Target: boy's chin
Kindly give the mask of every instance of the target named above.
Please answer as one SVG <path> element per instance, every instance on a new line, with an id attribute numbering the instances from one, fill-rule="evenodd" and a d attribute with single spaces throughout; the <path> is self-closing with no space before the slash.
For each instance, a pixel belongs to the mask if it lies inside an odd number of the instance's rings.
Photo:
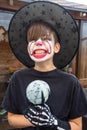
<path id="1" fill-rule="evenodd" d="M 49 59 L 33 59 L 32 57 L 32 60 L 36 63 L 42 63 L 47 61 Z"/>

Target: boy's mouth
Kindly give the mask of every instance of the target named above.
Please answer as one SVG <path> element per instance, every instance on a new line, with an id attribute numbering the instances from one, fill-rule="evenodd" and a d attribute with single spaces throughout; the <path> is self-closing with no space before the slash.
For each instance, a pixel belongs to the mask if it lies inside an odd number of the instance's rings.
<path id="1" fill-rule="evenodd" d="M 48 50 L 41 49 L 37 49 L 33 51 L 32 55 L 36 58 L 43 58 L 44 57 L 49 53 Z"/>
<path id="2" fill-rule="evenodd" d="M 35 49 L 34 54 L 42 54 L 47 53 L 47 51 L 45 50 L 40 49 L 42 50 L 36 50 Z"/>

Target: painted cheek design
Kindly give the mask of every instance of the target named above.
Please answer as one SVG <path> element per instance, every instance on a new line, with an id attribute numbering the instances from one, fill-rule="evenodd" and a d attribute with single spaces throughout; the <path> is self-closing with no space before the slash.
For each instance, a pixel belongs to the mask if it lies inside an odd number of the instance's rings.
<path id="1" fill-rule="evenodd" d="M 32 54 L 33 49 L 35 42 L 36 41 L 31 41 L 30 43 L 29 41 L 28 47 L 30 55 L 31 54 Z"/>
<path id="2" fill-rule="evenodd" d="M 49 55 L 52 51 L 53 46 L 52 41 L 47 40 L 45 43 L 46 47 L 48 49 Z"/>

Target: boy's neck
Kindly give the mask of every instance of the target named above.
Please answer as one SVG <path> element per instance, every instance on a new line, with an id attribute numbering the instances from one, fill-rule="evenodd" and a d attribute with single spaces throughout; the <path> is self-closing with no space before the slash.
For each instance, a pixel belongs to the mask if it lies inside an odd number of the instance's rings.
<path id="1" fill-rule="evenodd" d="M 35 65 L 34 69 L 38 71 L 45 72 L 55 70 L 56 68 L 53 63 L 52 66 L 50 63 L 49 65 L 47 64 L 48 65 L 44 64 L 39 63 L 35 64 Z"/>

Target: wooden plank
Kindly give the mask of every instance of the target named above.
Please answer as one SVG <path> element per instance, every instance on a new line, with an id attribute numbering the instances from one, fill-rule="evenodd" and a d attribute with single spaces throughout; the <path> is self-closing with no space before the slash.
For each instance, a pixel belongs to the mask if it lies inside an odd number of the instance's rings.
<path id="1" fill-rule="evenodd" d="M 79 54 L 78 67 L 78 77 L 79 79 L 83 78 L 87 78 L 87 41 L 85 37 L 83 41 L 82 39 L 81 42 L 79 49 Z"/>
<path id="2" fill-rule="evenodd" d="M 69 9 L 69 13 L 75 18 L 73 19 L 83 20 L 87 20 L 87 12 L 74 11 L 70 10 Z"/>
<path id="3" fill-rule="evenodd" d="M 82 85 L 82 86 L 87 88 L 87 78 L 81 78 L 83 79 L 79 79 L 79 80 Z"/>
<path id="4" fill-rule="evenodd" d="M 27 4 L 27 2 L 23 2 L 16 0 L 13 1 L 13 5 L 10 5 L 9 1 L 5 0 L 0 0 L 0 9 L 11 11 L 15 11 L 19 9 L 23 6 Z"/>

